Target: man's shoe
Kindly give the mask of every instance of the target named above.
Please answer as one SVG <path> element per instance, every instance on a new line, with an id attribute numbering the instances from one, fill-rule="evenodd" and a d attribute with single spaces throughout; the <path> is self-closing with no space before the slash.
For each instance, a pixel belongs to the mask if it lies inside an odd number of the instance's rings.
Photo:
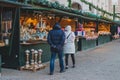
<path id="1" fill-rule="evenodd" d="M 49 75 L 53 75 L 53 71 L 52 73 L 51 71 Z"/>
<path id="2" fill-rule="evenodd" d="M 60 74 L 61 73 L 65 72 L 65 70 L 60 70 Z"/>

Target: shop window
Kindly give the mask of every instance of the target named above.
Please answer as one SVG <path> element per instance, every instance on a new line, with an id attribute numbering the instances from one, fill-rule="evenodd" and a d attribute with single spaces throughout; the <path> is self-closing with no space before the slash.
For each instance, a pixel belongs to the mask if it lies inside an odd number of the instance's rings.
<path id="1" fill-rule="evenodd" d="M 101 35 L 110 35 L 111 34 L 110 31 L 110 25 L 105 23 L 100 23 L 98 27 L 98 34 Z"/>
<path id="2" fill-rule="evenodd" d="M 11 36 L 12 22 L 12 11 L 5 8 L 1 9 L 1 21 L 0 34 L 0 46 L 10 45 L 9 44 L 10 36 Z"/>

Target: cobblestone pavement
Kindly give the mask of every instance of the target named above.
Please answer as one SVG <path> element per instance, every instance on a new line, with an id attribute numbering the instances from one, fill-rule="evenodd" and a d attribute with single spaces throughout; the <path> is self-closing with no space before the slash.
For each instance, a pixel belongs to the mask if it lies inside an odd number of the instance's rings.
<path id="1" fill-rule="evenodd" d="M 88 50 L 80 52 L 79 51 L 76 55 L 76 66 L 75 68 L 71 68 L 71 59 L 69 58 L 70 64 L 69 69 L 65 70 L 67 71 L 63 73 L 59 73 L 59 65 L 57 60 L 56 62 L 54 75 L 48 75 L 49 71 L 49 67 L 46 67 L 45 69 L 37 71 L 38 72 L 26 71 L 20 71 L 12 69 L 2 69 L 2 75 L 0 79 L 1 80 L 120 80 L 120 40 L 117 40 L 101 45 L 93 49 Z"/>

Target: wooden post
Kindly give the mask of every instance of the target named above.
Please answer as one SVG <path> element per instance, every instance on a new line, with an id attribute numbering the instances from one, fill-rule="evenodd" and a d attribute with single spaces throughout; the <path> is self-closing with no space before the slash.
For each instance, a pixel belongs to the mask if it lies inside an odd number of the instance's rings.
<path id="1" fill-rule="evenodd" d="M 2 7 L 0 7 L 0 33 L 1 33 L 2 21 Z"/>
<path id="2" fill-rule="evenodd" d="M 113 22 L 115 19 L 115 5 L 113 5 Z"/>

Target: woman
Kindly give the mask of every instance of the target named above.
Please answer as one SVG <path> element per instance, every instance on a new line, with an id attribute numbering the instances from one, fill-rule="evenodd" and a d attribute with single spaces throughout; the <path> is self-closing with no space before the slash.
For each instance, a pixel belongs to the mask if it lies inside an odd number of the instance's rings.
<path id="1" fill-rule="evenodd" d="M 75 56 L 74 58 L 75 50 L 75 45 L 74 40 L 75 42 L 75 36 L 74 32 L 71 31 L 71 26 L 69 24 L 67 27 L 66 25 L 65 32 L 65 42 L 63 50 L 65 55 L 65 61 L 66 67 L 64 68 L 68 69 L 68 61 L 69 55 L 71 55 L 73 66 L 72 66 L 74 69 L 75 65 Z"/>

